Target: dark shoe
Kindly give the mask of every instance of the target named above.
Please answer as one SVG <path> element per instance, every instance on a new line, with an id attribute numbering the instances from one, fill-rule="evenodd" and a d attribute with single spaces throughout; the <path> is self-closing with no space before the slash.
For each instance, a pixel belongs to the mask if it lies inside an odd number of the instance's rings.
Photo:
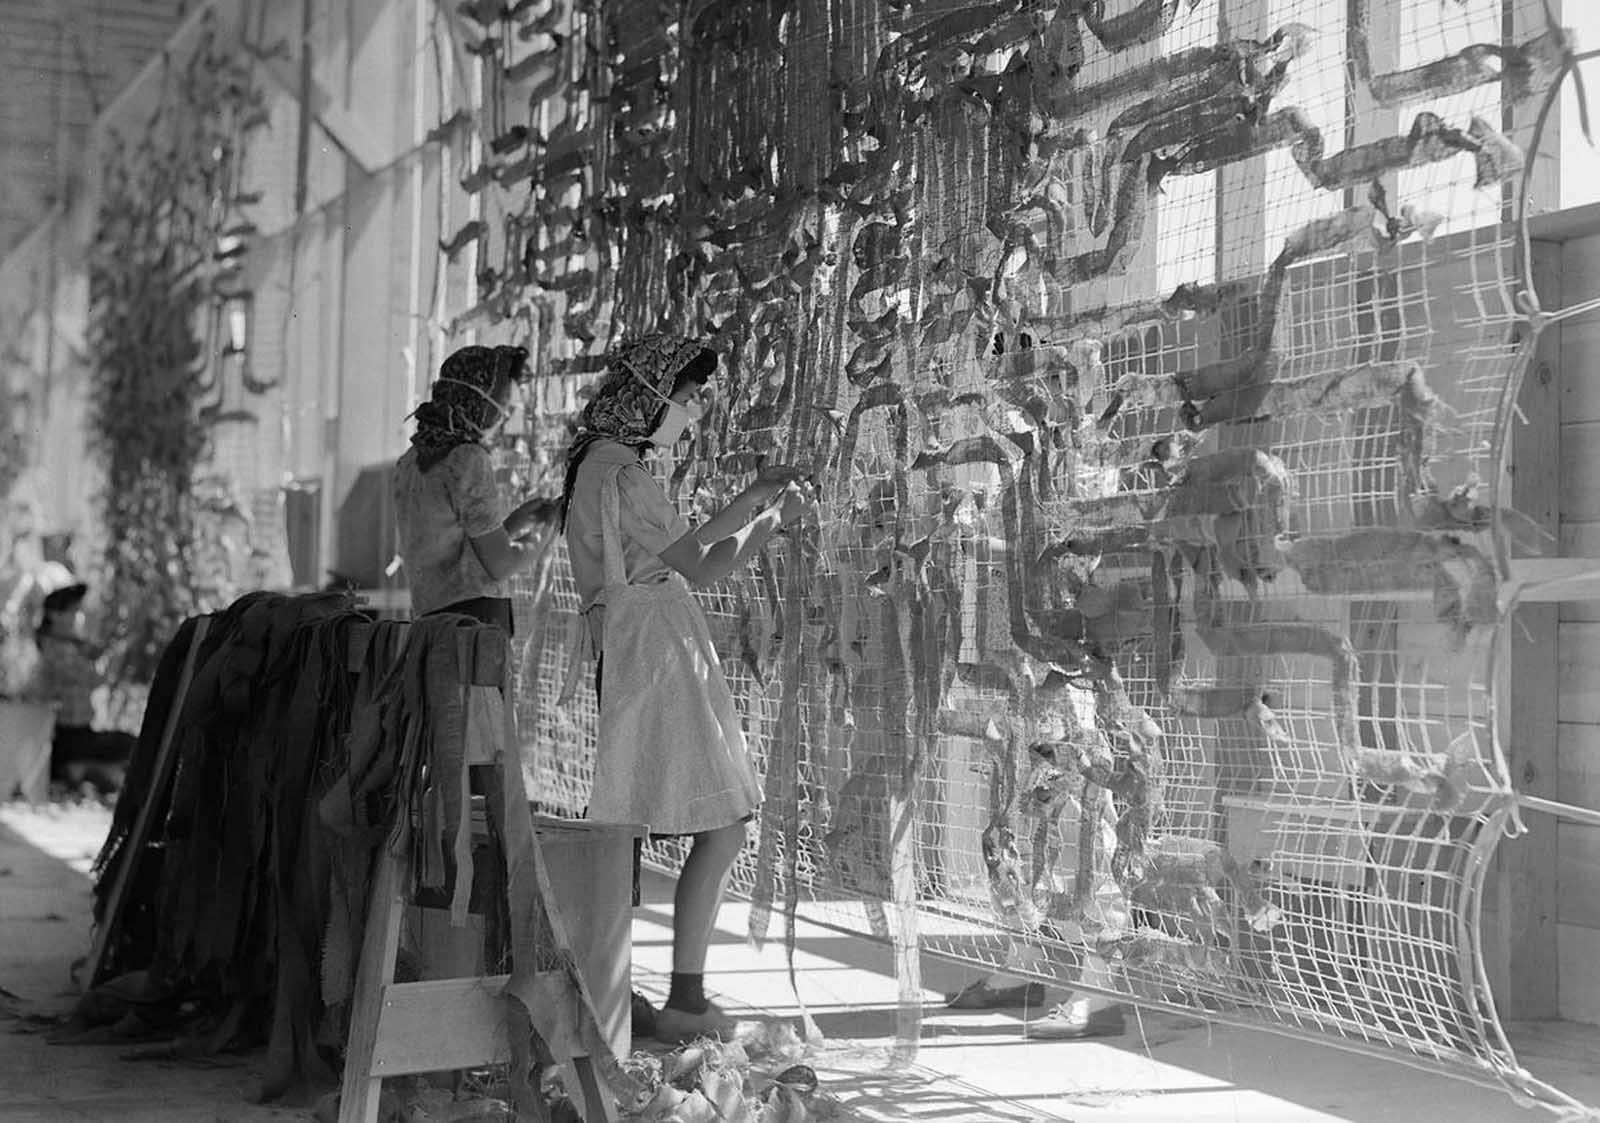
<path id="1" fill-rule="evenodd" d="M 991 987 L 987 980 L 979 980 L 956 993 L 945 996 L 947 1008 L 968 1010 L 1037 1007 L 1044 1005 L 1045 989 L 1041 983 L 1034 982 L 999 988 Z"/>
<path id="2" fill-rule="evenodd" d="M 647 1039 L 655 1036 L 657 1013 L 647 998 L 635 989 L 631 994 L 631 1036 L 636 1039 Z"/>
<path id="3" fill-rule="evenodd" d="M 1029 1022 L 1024 1029 L 1024 1037 L 1034 1040 L 1066 1040 L 1096 1037 L 1119 1036 L 1126 1031 L 1125 1016 L 1122 1005 L 1115 1005 L 1084 1013 L 1081 1006 L 1075 1008 L 1072 1002 L 1059 1004 L 1048 1016 Z"/>
<path id="4" fill-rule="evenodd" d="M 732 1040 L 737 1023 L 713 1003 L 708 1002 L 706 1011 L 696 1014 L 665 1006 L 656 1014 L 655 1039 L 659 1042 L 675 1045 L 686 1043 L 700 1037 L 717 1037 L 726 1041 Z"/>

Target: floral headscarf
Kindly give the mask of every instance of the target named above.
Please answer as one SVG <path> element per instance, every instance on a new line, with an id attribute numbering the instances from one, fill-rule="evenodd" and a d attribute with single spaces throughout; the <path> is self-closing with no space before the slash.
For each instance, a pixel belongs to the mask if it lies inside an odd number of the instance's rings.
<path id="1" fill-rule="evenodd" d="M 565 486 L 559 514 L 564 525 L 579 464 L 590 446 L 598 440 L 608 440 L 641 450 L 647 446 L 665 407 L 663 400 L 674 391 L 678 376 L 688 365 L 709 349 L 702 342 L 660 332 L 621 343 L 608 357 L 609 371 L 580 415 L 568 452 Z"/>
<path id="2" fill-rule="evenodd" d="M 527 351 L 520 347 L 504 346 L 488 347 L 475 345 L 460 348 L 445 359 L 431 391 L 431 399 L 416 410 L 417 428 L 410 442 L 418 449 L 418 468 L 424 472 L 440 461 L 456 446 L 479 442 L 501 419 L 502 409 L 492 396 L 498 381 L 503 375 L 517 382 L 527 377 Z"/>

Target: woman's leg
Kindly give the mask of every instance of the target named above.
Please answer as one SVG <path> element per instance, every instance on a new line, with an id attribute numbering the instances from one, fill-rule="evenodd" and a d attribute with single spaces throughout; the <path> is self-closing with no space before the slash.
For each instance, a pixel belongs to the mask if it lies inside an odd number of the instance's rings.
<path id="1" fill-rule="evenodd" d="M 673 970 L 675 974 L 703 974 L 708 945 L 731 869 L 746 840 L 745 826 L 742 822 L 696 835 L 678 880 L 675 892 L 673 923 L 674 927 Z"/>
<path id="2" fill-rule="evenodd" d="M 730 1034 L 734 1023 L 703 996 L 703 975 L 707 949 L 731 868 L 746 838 L 743 822 L 695 835 L 675 890 L 673 921 L 674 928 L 673 967 L 669 995 L 656 1018 L 655 1035 L 659 1040 L 680 1041 L 702 1035 Z"/>

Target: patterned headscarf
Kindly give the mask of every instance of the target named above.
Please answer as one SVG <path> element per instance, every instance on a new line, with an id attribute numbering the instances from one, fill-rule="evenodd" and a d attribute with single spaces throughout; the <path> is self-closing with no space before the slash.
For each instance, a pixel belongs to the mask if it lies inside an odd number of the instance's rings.
<path id="1" fill-rule="evenodd" d="M 608 440 L 642 450 L 647 446 L 665 408 L 664 398 L 670 396 L 683 369 L 710 348 L 697 341 L 663 333 L 644 336 L 620 344 L 608 357 L 609 371 L 580 415 L 568 452 L 565 486 L 559 514 L 564 525 L 579 464 L 590 446 L 598 440 Z"/>
<path id="2" fill-rule="evenodd" d="M 459 445 L 479 442 L 502 418 L 502 409 L 492 396 L 498 381 L 503 375 L 517 382 L 527 377 L 527 351 L 520 347 L 504 346 L 488 347 L 475 345 L 462 347 L 447 357 L 441 365 L 439 378 L 432 386 L 431 399 L 416 410 L 417 428 L 410 442 L 418 449 L 418 468 L 425 473 Z"/>

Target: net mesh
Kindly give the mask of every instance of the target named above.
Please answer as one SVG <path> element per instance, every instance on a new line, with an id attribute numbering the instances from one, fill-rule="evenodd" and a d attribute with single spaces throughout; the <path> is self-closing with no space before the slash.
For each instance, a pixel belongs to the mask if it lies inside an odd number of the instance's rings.
<path id="1" fill-rule="evenodd" d="M 713 512 L 767 463 L 799 464 L 820 481 L 821 521 L 771 542 L 755 565 L 701 595 L 765 785 L 765 807 L 733 877 L 762 937 L 784 907 L 878 938 L 1058 982 L 1366 1049 L 1571 1106 L 1516 1065 L 1488 994 L 1477 931 L 1485 874 L 1514 802 L 1495 734 L 1507 416 L 1533 339 L 1512 297 L 1525 283 L 1515 212 L 1531 118 L 1567 47 L 1536 4 L 1514 4 L 1504 45 L 1500 4 L 1179 0 L 1134 3 L 720 2 L 654 7 L 557 1 L 479 27 L 486 102 L 471 209 L 480 317 L 509 320 L 534 347 L 539 373 L 507 471 L 525 486 L 557 491 L 566 429 L 610 342 L 637 330 L 713 331 L 726 345 L 716 407 L 660 477 L 686 514 Z M 591 689 L 559 707 L 575 598 L 563 551 L 516 584 L 521 649 L 516 702 L 530 788 L 545 811 L 580 815 L 588 799 L 597 722 Z M 657 842 L 649 859 L 670 870 L 682 849 Z"/>

